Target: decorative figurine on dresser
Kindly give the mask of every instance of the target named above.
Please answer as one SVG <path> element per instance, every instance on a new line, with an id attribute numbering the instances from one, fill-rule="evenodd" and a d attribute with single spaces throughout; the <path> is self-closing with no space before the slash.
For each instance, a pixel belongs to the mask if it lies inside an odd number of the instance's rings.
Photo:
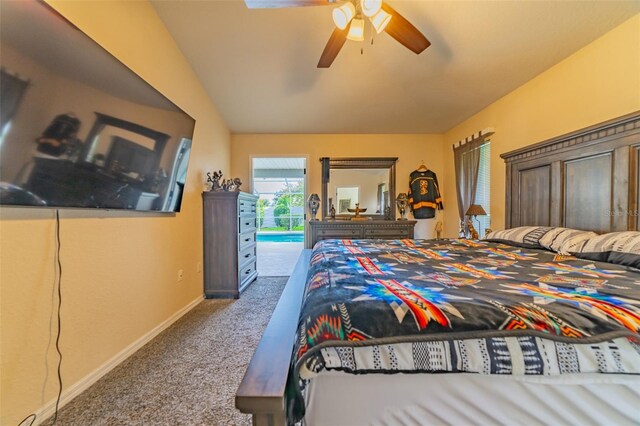
<path id="1" fill-rule="evenodd" d="M 311 220 L 314 221 L 318 220 L 316 217 L 318 210 L 320 206 L 320 199 L 318 195 L 319 194 L 313 193 L 309 196 L 307 201 L 311 216 Z"/>
<path id="2" fill-rule="evenodd" d="M 406 211 L 408 203 L 408 198 L 406 193 L 400 193 L 397 198 L 396 201 L 397 206 L 401 216 L 398 220 L 407 220 L 406 215 Z"/>
<path id="3" fill-rule="evenodd" d="M 204 278 L 204 292 L 206 298 L 239 298 L 241 292 L 257 278 L 256 261 L 256 209 L 258 197 L 254 195 L 239 191 L 239 180 L 228 180 L 233 184 L 224 186 L 234 190 L 228 191 L 222 190 L 223 185 L 212 185 L 219 189 L 202 193 L 203 203 Z M 215 177 L 221 178 L 222 173 Z"/>

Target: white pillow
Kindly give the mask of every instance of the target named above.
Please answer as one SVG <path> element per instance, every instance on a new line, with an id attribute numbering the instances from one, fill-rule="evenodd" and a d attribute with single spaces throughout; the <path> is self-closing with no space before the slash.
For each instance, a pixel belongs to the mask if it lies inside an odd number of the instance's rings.
<path id="1" fill-rule="evenodd" d="M 567 228 L 555 227 L 525 226 L 506 230 L 491 232 L 485 239 L 491 241 L 499 242 L 526 248 L 543 248 L 563 254 L 567 254 L 573 251 L 578 251 L 586 241 L 598 235 L 594 232 L 578 230 Z"/>
<path id="2" fill-rule="evenodd" d="M 544 247 L 560 254 L 569 254 L 573 252 L 579 252 L 583 245 L 590 239 L 598 236 L 597 233 L 590 231 L 585 231 L 559 227 L 550 229 L 540 240 L 540 244 Z"/>
<path id="3" fill-rule="evenodd" d="M 516 246 L 528 248 L 544 248 L 539 242 L 541 237 L 553 228 L 548 227 L 528 226 L 524 226 L 510 229 L 490 232 L 485 238 L 485 240 L 503 243 Z"/>
<path id="4" fill-rule="evenodd" d="M 579 258 L 607 262 L 629 266 L 640 269 L 640 232 L 632 231 L 626 231 L 622 232 L 614 232 L 600 235 L 590 239 L 577 251 L 572 253 Z"/>

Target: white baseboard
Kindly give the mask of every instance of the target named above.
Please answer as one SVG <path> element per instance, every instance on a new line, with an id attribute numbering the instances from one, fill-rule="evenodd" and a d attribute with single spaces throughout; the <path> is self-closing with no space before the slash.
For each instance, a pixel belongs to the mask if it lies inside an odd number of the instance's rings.
<path id="1" fill-rule="evenodd" d="M 199 296 L 176 313 L 118 353 L 95 370 L 77 382 L 63 390 L 59 405 L 59 409 L 63 407 L 81 393 L 92 385 L 122 362 L 163 331 L 204 300 L 203 296 Z M 36 419 L 34 426 L 38 425 L 55 413 L 55 409 L 56 399 L 55 398 L 36 411 Z"/>

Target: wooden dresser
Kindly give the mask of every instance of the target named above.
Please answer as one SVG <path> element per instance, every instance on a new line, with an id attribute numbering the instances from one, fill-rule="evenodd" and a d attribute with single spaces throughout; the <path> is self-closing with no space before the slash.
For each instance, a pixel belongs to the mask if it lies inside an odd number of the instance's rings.
<path id="1" fill-rule="evenodd" d="M 309 222 L 311 231 L 311 249 L 319 240 L 330 239 L 397 239 L 414 238 L 414 227 L 417 221 L 413 220 L 347 220 L 319 220 Z"/>
<path id="2" fill-rule="evenodd" d="M 258 197 L 244 192 L 203 192 L 204 270 L 204 292 L 206 298 L 238 298 L 241 292 L 257 278 L 256 261 L 256 205 Z"/>

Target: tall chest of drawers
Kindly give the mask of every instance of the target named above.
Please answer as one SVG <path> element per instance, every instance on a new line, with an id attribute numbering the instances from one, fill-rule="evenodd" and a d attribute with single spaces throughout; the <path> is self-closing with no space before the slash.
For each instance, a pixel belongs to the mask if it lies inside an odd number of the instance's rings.
<path id="1" fill-rule="evenodd" d="M 203 192 L 203 199 L 204 285 L 205 298 L 238 298 L 243 290 L 257 278 L 256 261 L 256 209 L 258 197 L 244 192 Z"/>

